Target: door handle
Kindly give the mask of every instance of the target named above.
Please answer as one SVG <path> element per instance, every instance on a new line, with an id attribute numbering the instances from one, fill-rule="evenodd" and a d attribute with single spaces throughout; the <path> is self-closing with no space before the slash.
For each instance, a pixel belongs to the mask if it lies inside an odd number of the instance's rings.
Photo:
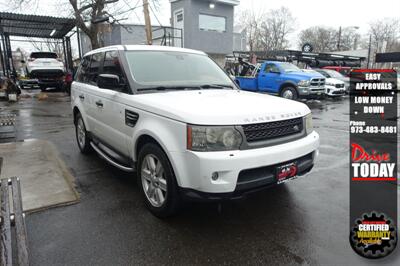
<path id="1" fill-rule="evenodd" d="M 102 108 L 103 107 L 103 103 L 101 101 L 97 101 L 95 102 L 97 106 L 98 107 Z"/>
<path id="2" fill-rule="evenodd" d="M 79 98 L 82 100 L 86 99 L 85 98 L 83 94 L 82 94 L 78 96 L 80 97 Z"/>
<path id="3" fill-rule="evenodd" d="M 261 75 L 261 77 L 266 77 L 266 75 Z"/>

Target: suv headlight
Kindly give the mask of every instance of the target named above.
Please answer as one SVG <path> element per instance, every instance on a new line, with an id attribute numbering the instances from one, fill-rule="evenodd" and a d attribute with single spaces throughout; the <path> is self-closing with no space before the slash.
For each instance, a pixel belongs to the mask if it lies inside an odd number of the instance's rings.
<path id="1" fill-rule="evenodd" d="M 230 126 L 224 126 L 220 127 L 212 126 L 197 126 L 187 125 L 187 149 L 195 151 L 219 151 L 238 150 L 242 142 L 242 137 L 240 133 L 234 127 Z"/>
<path id="2" fill-rule="evenodd" d="M 298 86 L 303 87 L 308 87 L 310 85 L 310 81 L 308 80 L 302 80 L 298 82 Z"/>
<path id="3" fill-rule="evenodd" d="M 313 132 L 312 116 L 311 112 L 310 114 L 306 115 L 305 117 L 306 131 L 307 135 L 308 135 Z"/>

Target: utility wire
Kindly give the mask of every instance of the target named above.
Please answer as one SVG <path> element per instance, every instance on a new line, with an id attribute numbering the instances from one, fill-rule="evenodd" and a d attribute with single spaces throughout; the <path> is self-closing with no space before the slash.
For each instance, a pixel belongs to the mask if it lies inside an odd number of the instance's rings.
<path id="1" fill-rule="evenodd" d="M 153 9 L 151 5 L 152 4 L 149 4 L 150 8 L 150 9 L 158 22 L 161 27 L 162 25 L 160 21 L 157 16 L 157 15 Z M 154 5 L 154 2 L 153 3 Z"/>

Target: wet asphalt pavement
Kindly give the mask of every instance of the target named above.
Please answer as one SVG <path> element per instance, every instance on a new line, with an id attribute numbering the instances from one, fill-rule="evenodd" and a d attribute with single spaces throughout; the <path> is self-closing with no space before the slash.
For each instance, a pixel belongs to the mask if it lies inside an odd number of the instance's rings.
<path id="1" fill-rule="evenodd" d="M 133 176 L 119 171 L 108 165 L 96 155 L 85 156 L 80 153 L 76 144 L 69 99 L 59 94 L 49 93 L 49 98 L 43 102 L 33 98 L 22 99 L 19 103 L 11 104 L 0 102 L 0 110 L 12 111 L 18 115 L 18 139 L 38 138 L 52 141 L 58 148 L 71 172 L 76 178 L 77 188 L 81 195 L 81 203 L 30 214 L 26 216 L 31 265 L 133 265 L 177 264 L 181 265 L 198 264 L 234 264 L 347 265 L 371 264 L 377 261 L 365 260 L 354 253 L 348 243 L 349 191 L 348 148 L 348 128 L 349 98 L 307 103 L 312 110 L 314 117 L 314 126 L 321 138 L 320 154 L 312 173 L 288 183 L 251 196 L 245 200 L 225 203 L 189 204 L 178 216 L 165 220 L 156 219 L 145 209 Z M 393 254 L 378 262 L 400 266 L 400 253 L 398 249 Z"/>

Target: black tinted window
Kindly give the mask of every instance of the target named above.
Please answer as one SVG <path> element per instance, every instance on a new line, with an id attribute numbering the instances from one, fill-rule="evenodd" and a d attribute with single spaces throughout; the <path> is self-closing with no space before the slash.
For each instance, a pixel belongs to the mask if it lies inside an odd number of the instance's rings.
<path id="1" fill-rule="evenodd" d="M 76 80 L 80 82 L 88 82 L 88 77 L 89 71 L 88 73 L 90 61 L 90 56 L 85 56 L 87 57 L 82 58 L 82 61 L 79 69 L 77 73 Z"/>
<path id="2" fill-rule="evenodd" d="M 90 59 L 90 64 L 88 72 L 88 80 L 86 80 L 94 85 L 98 84 L 97 83 L 97 79 L 102 60 L 102 53 L 96 53 L 98 54 L 93 54 Z"/>
<path id="3" fill-rule="evenodd" d="M 103 69 L 102 73 L 107 74 L 112 74 L 116 75 L 120 77 L 120 79 L 123 78 L 122 70 L 118 56 L 118 52 L 116 51 L 109 51 L 105 53 L 103 68 Z"/>
<path id="4" fill-rule="evenodd" d="M 33 52 L 32 54 L 31 52 L 30 58 L 51 58 L 55 59 L 59 57 L 58 56 L 56 53 L 48 52 Z"/>
<path id="5" fill-rule="evenodd" d="M 317 72 L 318 72 L 327 78 L 331 77 L 329 75 L 329 74 L 324 71 L 320 70 L 317 70 Z"/>
<path id="6" fill-rule="evenodd" d="M 127 84 L 125 76 L 122 69 L 118 55 L 118 51 L 107 51 L 104 56 L 104 60 L 102 74 L 110 74 L 117 75 L 119 78 L 120 86 L 122 86 L 118 89 L 126 89 Z"/>
<path id="7" fill-rule="evenodd" d="M 267 73 L 272 73 L 270 72 L 275 73 L 280 72 L 279 68 L 276 65 L 272 64 L 267 64 L 264 71 Z"/>

